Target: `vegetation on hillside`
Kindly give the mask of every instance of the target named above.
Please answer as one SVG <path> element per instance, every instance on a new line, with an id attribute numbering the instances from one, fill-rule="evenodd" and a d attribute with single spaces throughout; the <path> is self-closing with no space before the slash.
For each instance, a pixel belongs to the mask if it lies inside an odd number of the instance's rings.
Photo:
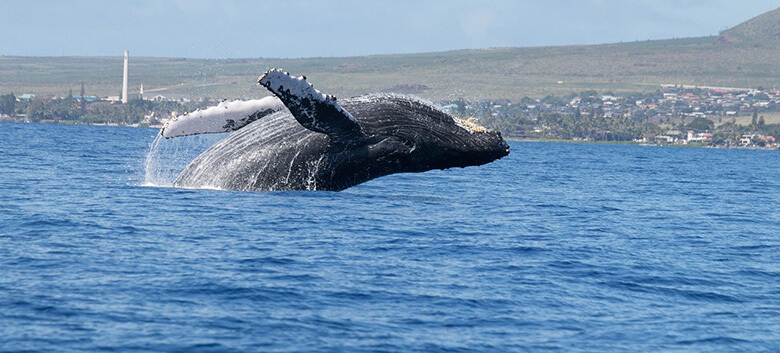
<path id="1" fill-rule="evenodd" d="M 721 33 L 721 41 L 746 41 L 755 43 L 766 42 L 775 42 L 780 41 L 780 8 L 775 10 L 762 14 L 735 27 Z"/>
<path id="2" fill-rule="evenodd" d="M 204 96 L 233 99 L 262 97 L 268 94 L 254 84 L 261 73 L 273 67 L 281 67 L 295 74 L 305 74 L 320 90 L 343 97 L 375 92 L 414 93 L 430 100 L 451 100 L 461 98 L 473 101 L 492 99 L 518 100 L 525 96 L 564 95 L 589 89 L 623 92 L 633 91 L 652 92 L 661 84 L 682 84 L 696 86 L 742 87 L 776 87 L 780 79 L 780 66 L 776 63 L 780 54 L 780 8 L 757 17 L 722 33 L 718 36 L 583 46 L 515 48 L 498 48 L 414 54 L 294 59 L 199 59 L 130 57 L 130 87 L 136 92 L 143 83 L 147 95 L 185 96 L 193 100 Z M 102 97 L 117 95 L 121 86 L 122 56 L 111 57 L 0 57 L 0 94 L 12 92 L 51 95 L 77 88 L 78 83 L 86 82 L 90 91 Z"/>
<path id="3" fill-rule="evenodd" d="M 267 69 L 280 66 L 294 74 L 305 74 L 320 90 L 343 97 L 375 92 L 401 91 L 406 87 L 424 87 L 414 93 L 430 100 L 450 100 L 462 97 L 467 100 L 506 99 L 518 100 L 525 96 L 563 95 L 587 89 L 618 91 L 654 91 L 660 84 L 677 84 L 736 87 L 776 86 L 780 79 L 780 68 L 775 61 L 780 55 L 780 43 L 767 43 L 757 46 L 751 43 L 718 43 L 717 37 L 700 38 L 586 46 L 484 49 L 437 53 L 338 58 L 210 60 L 204 59 L 130 58 L 130 88 L 136 93 L 143 83 L 146 95 L 183 96 L 193 99 L 206 96 L 218 98 L 258 98 L 269 94 L 255 85 L 258 76 Z M 102 97 L 118 95 L 121 88 L 122 58 L 118 57 L 52 57 L 46 58 L 0 57 L 0 93 L 34 93 L 40 96 L 61 94 L 85 82 L 89 91 Z"/>

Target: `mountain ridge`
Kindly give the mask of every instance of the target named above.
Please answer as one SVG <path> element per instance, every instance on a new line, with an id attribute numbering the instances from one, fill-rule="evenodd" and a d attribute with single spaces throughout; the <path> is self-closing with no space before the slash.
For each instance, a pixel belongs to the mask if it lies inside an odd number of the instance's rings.
<path id="1" fill-rule="evenodd" d="M 776 87 L 780 81 L 780 66 L 775 58 L 780 57 L 780 41 L 759 34 L 771 32 L 778 25 L 780 13 L 777 9 L 751 19 L 716 36 L 590 45 L 469 49 L 441 52 L 321 58 L 283 59 L 206 59 L 131 57 L 130 78 L 131 91 L 137 92 L 142 83 L 148 96 L 160 94 L 167 97 L 256 98 L 268 93 L 254 85 L 258 76 L 267 69 L 280 67 L 295 74 L 305 74 L 321 91 L 340 96 L 351 96 L 374 92 L 402 91 L 408 87 L 414 87 L 414 94 L 432 100 L 520 99 L 524 96 L 541 97 L 551 94 L 563 95 L 584 90 L 613 91 L 655 91 L 663 84 L 733 87 Z M 111 57 L 22 57 L 0 56 L 0 95 L 10 92 L 65 96 L 69 90 L 77 91 L 84 81 L 88 95 L 113 96 L 121 90 L 122 56 Z M 722 41 L 724 34 L 732 39 Z"/>
<path id="2" fill-rule="evenodd" d="M 780 41 L 780 8 L 764 13 L 722 32 L 720 36 L 730 40 L 747 41 Z"/>

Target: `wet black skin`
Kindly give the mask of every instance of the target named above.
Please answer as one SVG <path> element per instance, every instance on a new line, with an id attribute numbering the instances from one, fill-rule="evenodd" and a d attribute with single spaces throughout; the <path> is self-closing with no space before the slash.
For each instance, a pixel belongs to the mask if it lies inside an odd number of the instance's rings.
<path id="1" fill-rule="evenodd" d="M 338 101 L 357 121 L 346 121 L 325 104 L 322 108 L 314 107 L 316 121 L 293 115 L 290 111 L 280 111 L 263 117 L 230 135 L 192 161 L 175 182 L 179 187 L 215 187 L 234 190 L 322 190 L 339 191 L 375 178 L 390 174 L 483 165 L 508 155 L 510 149 L 498 132 L 473 132 L 460 126 L 448 115 L 418 100 L 400 96 L 382 95 L 352 98 Z M 280 97 L 288 107 L 295 106 L 285 101 L 296 97 Z M 314 129 L 325 132 L 309 131 L 314 123 L 318 124 Z"/>

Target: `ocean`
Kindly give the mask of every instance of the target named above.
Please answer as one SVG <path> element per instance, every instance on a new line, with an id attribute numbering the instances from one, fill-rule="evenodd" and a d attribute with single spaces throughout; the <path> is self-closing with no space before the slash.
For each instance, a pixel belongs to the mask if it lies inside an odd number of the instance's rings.
<path id="1" fill-rule="evenodd" d="M 139 128 L 0 123 L 0 352 L 537 352 L 778 352 L 780 343 L 780 152 L 770 151 L 558 143 L 511 142 L 511 155 L 486 166 L 387 176 L 340 192 L 244 192 L 180 189 L 149 181 L 147 155 L 158 131 Z M 211 140 L 204 139 L 169 146 L 170 166 L 183 163 Z M 152 178 L 169 181 L 176 171 L 156 171 Z"/>

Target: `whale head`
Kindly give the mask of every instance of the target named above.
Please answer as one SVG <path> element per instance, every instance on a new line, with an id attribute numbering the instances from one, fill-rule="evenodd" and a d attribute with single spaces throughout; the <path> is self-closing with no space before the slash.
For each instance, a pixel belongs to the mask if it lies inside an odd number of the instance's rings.
<path id="1" fill-rule="evenodd" d="M 344 108 L 352 113 L 357 119 L 365 136 L 366 145 L 370 154 L 370 160 L 387 164 L 397 172 L 420 172 L 435 169 L 442 169 L 483 165 L 501 158 L 509 154 L 509 146 L 498 132 L 488 130 L 472 121 L 455 118 L 424 101 L 411 97 L 392 95 L 372 95 L 351 99 L 344 103 Z"/>

